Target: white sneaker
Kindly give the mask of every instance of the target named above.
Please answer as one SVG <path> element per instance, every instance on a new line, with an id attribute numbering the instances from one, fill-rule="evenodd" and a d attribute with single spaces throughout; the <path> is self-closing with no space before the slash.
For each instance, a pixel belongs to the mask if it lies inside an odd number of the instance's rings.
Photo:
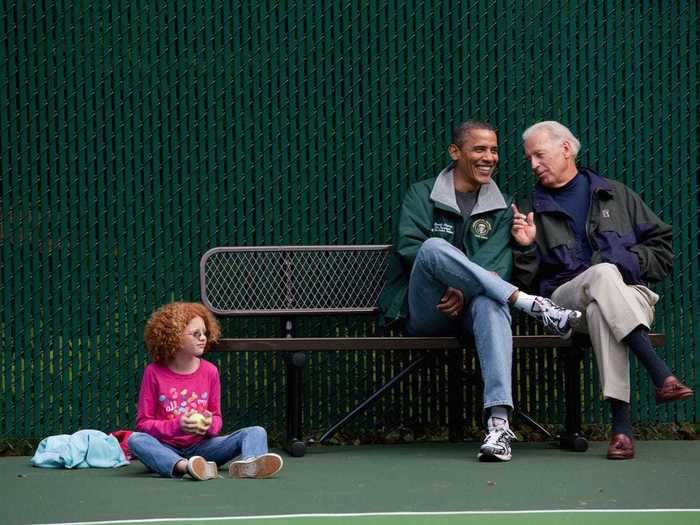
<path id="1" fill-rule="evenodd" d="M 187 472 L 194 480 L 206 480 L 213 479 L 218 477 L 218 465 L 214 462 L 207 461 L 201 456 L 193 456 L 187 460 Z"/>
<path id="2" fill-rule="evenodd" d="M 236 478 L 253 478 L 260 479 L 270 477 L 280 471 L 283 465 L 283 460 L 278 454 L 272 453 L 267 453 L 262 455 L 232 462 L 229 467 L 229 476 Z"/>
<path id="3" fill-rule="evenodd" d="M 574 329 L 582 319 L 582 315 L 580 311 L 567 309 L 559 306 L 549 299 L 538 296 L 533 303 L 531 314 L 542 322 L 544 327 L 564 339 L 570 338 Z"/>
<path id="4" fill-rule="evenodd" d="M 517 440 L 515 434 L 509 429 L 504 426 L 501 426 L 490 429 L 481 446 L 477 458 L 481 461 L 509 461 L 512 459 L 511 448 L 511 440 Z"/>

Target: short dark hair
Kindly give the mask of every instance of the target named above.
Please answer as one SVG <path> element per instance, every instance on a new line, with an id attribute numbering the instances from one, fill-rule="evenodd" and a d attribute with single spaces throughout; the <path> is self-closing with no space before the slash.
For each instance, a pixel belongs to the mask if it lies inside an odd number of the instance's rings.
<path id="1" fill-rule="evenodd" d="M 488 122 L 472 119 L 470 119 L 455 126 L 452 131 L 451 143 L 460 146 L 465 142 L 465 135 L 472 130 L 483 129 L 497 133 L 496 128 Z"/>

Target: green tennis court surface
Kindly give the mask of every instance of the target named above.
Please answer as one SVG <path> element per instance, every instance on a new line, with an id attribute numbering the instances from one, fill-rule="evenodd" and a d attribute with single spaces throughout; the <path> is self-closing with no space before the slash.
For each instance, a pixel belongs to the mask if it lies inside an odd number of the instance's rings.
<path id="1" fill-rule="evenodd" d="M 688 510 L 670 509 L 642 511 L 628 510 L 615 512 L 607 511 L 566 511 L 507 513 L 461 513 L 445 514 L 433 513 L 411 514 L 394 513 L 389 515 L 372 514 L 362 515 L 308 515 L 286 516 L 262 516 L 254 518 L 224 517 L 215 519 L 146 521 L 88 522 L 80 525 L 98 524 L 151 525 L 171 523 L 175 525 L 307 525 L 423 525 L 427 524 L 444 525 L 585 525 L 593 523 L 597 525 L 656 525 L 668 523 L 675 525 L 697 525 L 700 521 L 700 510 Z"/>
<path id="2" fill-rule="evenodd" d="M 606 443 L 593 443 L 585 454 L 562 451 L 545 444 L 530 443 L 514 445 L 514 460 L 506 464 L 481 464 L 475 460 L 478 443 L 312 448 L 306 458 L 285 458 L 285 468 L 277 478 L 266 480 L 233 480 L 226 478 L 205 482 L 161 479 L 147 473 L 139 461 L 117 470 L 51 470 L 32 468 L 27 457 L 0 459 L 0 488 L 3 504 L 0 522 L 7 525 L 49 523 L 122 522 L 139 523 L 216 524 L 352 524 L 408 525 L 422 523 L 453 525 L 526 524 L 645 524 L 673 523 L 677 525 L 700 523 L 699 494 L 700 441 L 658 441 L 637 443 L 637 460 L 616 462 L 604 459 Z"/>
<path id="3" fill-rule="evenodd" d="M 120 525 L 154 525 L 158 524 L 189 525 L 360 525 L 423 525 L 427 524 L 444 525 L 586 525 L 593 523 L 597 525 L 655 525 L 669 523 L 676 525 L 697 525 L 700 521 L 700 510 L 690 510 L 671 509 L 642 511 L 628 510 L 615 512 L 607 511 L 567 511 L 502 513 L 494 512 L 440 514 L 436 513 L 409 514 L 395 513 L 388 515 L 375 514 L 359 515 L 307 515 L 285 516 L 262 516 L 253 518 L 225 517 L 213 519 L 184 519 L 139 521 L 85 522 L 79 525 Z"/>

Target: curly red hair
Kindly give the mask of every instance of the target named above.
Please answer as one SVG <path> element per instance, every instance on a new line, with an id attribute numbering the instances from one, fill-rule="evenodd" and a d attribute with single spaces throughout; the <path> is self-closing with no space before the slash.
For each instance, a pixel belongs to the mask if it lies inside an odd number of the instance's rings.
<path id="1" fill-rule="evenodd" d="M 203 319 L 207 333 L 207 347 L 218 340 L 220 335 L 220 326 L 213 314 L 201 303 L 174 302 L 165 305 L 153 312 L 145 327 L 144 336 L 146 346 L 154 362 L 168 362 L 181 348 L 183 335 L 189 322 L 197 316 Z"/>

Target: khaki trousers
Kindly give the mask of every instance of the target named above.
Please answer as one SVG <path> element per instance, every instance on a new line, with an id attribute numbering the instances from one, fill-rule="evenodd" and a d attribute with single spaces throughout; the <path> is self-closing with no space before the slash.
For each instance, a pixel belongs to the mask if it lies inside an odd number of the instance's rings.
<path id="1" fill-rule="evenodd" d="M 551 299 L 557 304 L 566 308 L 580 310 L 585 318 L 577 330 L 589 334 L 595 354 L 604 397 L 630 402 L 629 349 L 622 339 L 640 325 L 650 328 L 654 318 L 654 306 L 660 297 L 645 286 L 625 284 L 619 271 L 615 265 L 608 263 L 601 263 L 593 266 L 570 281 L 560 286 L 553 292 Z"/>

